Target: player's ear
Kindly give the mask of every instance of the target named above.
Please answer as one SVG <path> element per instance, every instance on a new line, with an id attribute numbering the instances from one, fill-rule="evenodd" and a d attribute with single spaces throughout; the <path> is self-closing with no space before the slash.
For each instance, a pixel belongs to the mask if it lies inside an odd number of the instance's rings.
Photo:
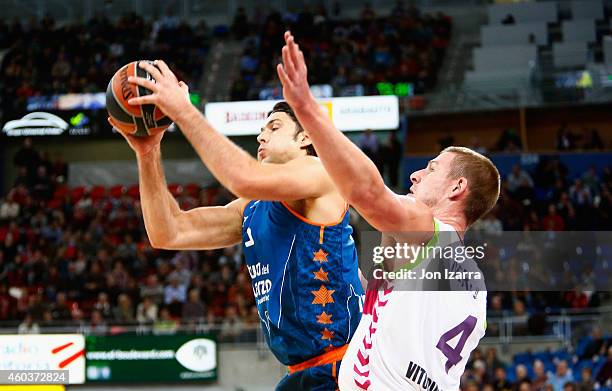
<path id="1" fill-rule="evenodd" d="M 298 142 L 300 143 L 300 147 L 303 148 L 307 147 L 310 145 L 312 145 L 312 142 L 309 136 L 306 131 L 303 131 L 299 133 L 298 138 Z"/>
<path id="2" fill-rule="evenodd" d="M 462 196 L 463 194 L 467 194 L 468 180 L 464 177 L 460 177 L 452 181 L 451 188 L 449 199 L 455 200 Z"/>

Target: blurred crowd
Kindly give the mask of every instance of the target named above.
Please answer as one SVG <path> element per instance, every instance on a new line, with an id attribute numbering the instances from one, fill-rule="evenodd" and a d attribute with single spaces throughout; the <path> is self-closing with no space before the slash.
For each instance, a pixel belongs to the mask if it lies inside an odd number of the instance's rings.
<path id="1" fill-rule="evenodd" d="M 267 87 L 278 87 L 276 66 L 280 61 L 284 30 L 291 30 L 305 55 L 309 71 L 309 81 L 311 85 L 328 84 L 334 88 L 334 96 L 350 95 L 349 90 L 361 89 L 361 95 L 377 95 L 376 82 L 413 83 L 416 93 L 422 93 L 435 85 L 437 71 L 440 66 L 451 35 L 452 21 L 450 17 L 441 13 L 434 15 L 423 14 L 414 5 L 406 6 L 399 0 L 389 15 L 378 15 L 376 10 L 367 2 L 357 18 L 353 19 L 344 18 L 338 2 L 326 9 L 323 3 L 315 7 L 306 7 L 299 11 L 290 8 L 286 13 L 272 12 L 260 22 L 249 17 L 243 8 L 238 8 L 232 27 L 233 36 L 245 42 L 240 64 L 241 70 L 240 76 L 233 82 L 231 96 L 232 100 L 258 99 L 260 91 Z"/>
<path id="2" fill-rule="evenodd" d="M 133 13 L 122 16 L 117 22 L 112 22 L 102 14 L 97 14 L 84 24 L 57 24 L 53 18 L 48 16 L 41 19 L 32 18 L 26 23 L 16 20 L 9 24 L 0 19 L 0 52 L 6 49 L 0 68 L 0 107 L 4 113 L 16 114 L 24 110 L 27 99 L 32 96 L 68 93 L 95 92 L 105 91 L 111 76 L 122 66 L 131 61 L 146 59 L 162 59 L 168 62 L 179 78 L 190 84 L 199 80 L 209 43 L 210 31 L 203 22 L 192 27 L 170 13 L 152 23 Z"/>
<path id="3" fill-rule="evenodd" d="M 589 337 L 584 338 L 576 351 L 571 354 L 565 350 L 543 350 L 535 352 L 530 351 L 514 355 L 511 363 L 505 362 L 499 358 L 495 348 L 489 348 L 484 352 L 479 348 L 473 351 L 467 364 L 466 369 L 462 377 L 462 391 L 580 391 L 607 390 L 612 387 L 612 349 L 610 337 L 604 338 L 599 334 L 595 338 Z M 600 333 L 599 328 L 595 328 L 593 333 Z"/>
<path id="4" fill-rule="evenodd" d="M 108 324 L 144 324 L 153 326 L 160 332 L 171 332 L 181 325 L 222 328 L 228 336 L 237 336 L 244 325 L 258 326 L 259 322 L 248 274 L 243 262 L 239 246 L 213 251 L 159 251 L 150 246 L 144 228 L 137 186 L 104 188 L 100 186 L 68 188 L 66 184 L 69 168 L 60 155 L 53 160 L 35 149 L 29 138 L 13 158 L 19 172 L 12 188 L 0 199 L 0 321 L 24 320 L 22 332 L 46 325 L 78 324 L 86 331 L 108 332 Z M 543 159 L 532 174 L 517 166 L 504 179 L 501 199 L 495 209 L 474 227 L 475 232 L 500 233 L 505 230 L 525 231 L 550 230 L 611 229 L 610 212 L 612 177 L 609 166 L 601 175 L 593 168 L 576 178 L 569 178 L 567 168 L 557 159 Z M 584 284 L 572 292 L 540 294 L 527 291 L 491 293 L 489 311 L 490 317 L 505 316 L 514 319 L 514 334 L 541 334 L 544 330 L 538 320 L 541 313 L 551 308 L 585 308 L 599 306 L 602 297 Z M 183 209 L 228 203 L 233 197 L 223 188 L 202 189 L 197 184 L 169 185 Z M 492 336 L 499 332 L 499 325 L 492 321 L 488 331 Z M 357 142 L 364 148 L 371 146 L 365 137 Z M 392 134 L 384 148 L 390 148 L 396 136 Z M 520 269 L 520 262 L 507 261 L 510 266 Z M 520 274 L 518 269 L 501 275 Z M 574 277 L 581 281 L 589 281 L 579 274 Z"/>
<path id="5" fill-rule="evenodd" d="M 36 332 L 43 326 L 79 325 L 81 331 L 103 333 L 123 330 L 119 325 L 148 325 L 156 333 L 173 333 L 180 326 L 214 328 L 221 331 L 221 338 L 233 339 L 243 335 L 244 326 L 258 327 L 259 323 L 248 272 L 242 260 L 240 245 L 216 251 L 162 251 L 151 248 L 145 233 L 137 186 L 105 188 L 98 186 L 91 188 L 69 188 L 65 185 L 69 169 L 60 157 L 51 163 L 32 146 L 31 140 L 27 139 L 13 159 L 20 173 L 11 189 L 0 200 L 0 321 L 23 320 L 18 330 L 23 333 Z M 184 186 L 170 185 L 182 208 L 227 204 L 233 197 L 222 188 L 203 189 L 194 184 Z"/>

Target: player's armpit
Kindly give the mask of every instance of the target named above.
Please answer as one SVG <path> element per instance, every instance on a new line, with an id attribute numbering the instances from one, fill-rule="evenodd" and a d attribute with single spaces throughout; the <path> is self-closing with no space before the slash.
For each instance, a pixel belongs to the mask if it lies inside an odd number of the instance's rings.
<path id="1" fill-rule="evenodd" d="M 249 201 L 241 198 L 233 201 L 226 205 L 217 207 L 202 207 L 180 212 L 176 217 L 175 224 L 176 230 L 163 241 L 158 243 L 152 243 L 153 247 L 173 250 L 193 250 L 216 249 L 230 246 L 241 242 L 242 238 L 241 230 L 242 224 L 242 216 L 244 208 Z"/>
<path id="2" fill-rule="evenodd" d="M 282 164 L 259 164 L 252 172 L 244 174 L 239 182 L 235 184 L 233 191 L 239 196 L 248 199 L 254 199 L 276 201 L 292 201 L 319 197 L 333 191 L 334 187 L 329 176 L 318 158 L 311 156 L 303 156 Z"/>

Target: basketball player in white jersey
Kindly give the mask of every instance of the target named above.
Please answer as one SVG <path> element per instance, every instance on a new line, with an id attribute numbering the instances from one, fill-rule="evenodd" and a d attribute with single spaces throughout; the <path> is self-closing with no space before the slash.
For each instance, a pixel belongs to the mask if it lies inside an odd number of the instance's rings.
<path id="1" fill-rule="evenodd" d="M 374 163 L 334 126 L 328 115 L 320 107 L 310 92 L 307 80 L 307 71 L 303 55 L 291 34 L 287 31 L 282 52 L 283 64 L 278 65 L 277 70 L 283 86 L 284 97 L 291 106 L 310 137 L 327 171 L 342 195 L 372 226 L 383 233 L 383 245 L 405 244 L 412 247 L 462 249 L 464 232 L 494 206 L 499 196 L 500 180 L 498 171 L 489 159 L 467 148 L 451 147 L 444 150 L 423 169 L 411 174 L 411 195 L 397 195 L 386 186 Z M 386 278 L 374 272 L 375 286 L 367 291 L 363 317 L 342 362 L 339 383 L 340 390 L 364 390 L 387 391 L 410 390 L 458 390 L 468 357 L 484 334 L 486 326 L 486 292 L 483 281 L 471 277 L 458 280 L 446 279 L 447 289 L 428 284 L 427 278 L 415 280 Z M 477 271 L 474 260 L 439 262 L 436 256 L 422 256 L 412 262 L 394 263 L 393 270 L 409 269 L 417 275 L 444 269 L 464 272 Z"/>

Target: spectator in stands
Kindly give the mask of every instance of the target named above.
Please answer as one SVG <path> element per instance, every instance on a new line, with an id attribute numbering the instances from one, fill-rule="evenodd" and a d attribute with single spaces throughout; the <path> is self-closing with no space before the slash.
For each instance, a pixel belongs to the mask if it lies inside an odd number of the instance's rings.
<path id="1" fill-rule="evenodd" d="M 575 179 L 574 184 L 570 187 L 569 191 L 569 195 L 570 199 L 574 205 L 580 209 L 580 208 L 592 205 L 593 196 L 589 188 L 584 186 L 581 179 Z"/>
<path id="2" fill-rule="evenodd" d="M 585 188 L 589 189 L 590 193 L 596 197 L 599 193 L 601 180 L 597 174 L 595 167 L 591 166 L 581 177 L 581 180 Z"/>
<path id="3" fill-rule="evenodd" d="M 232 32 L 237 40 L 243 39 L 247 35 L 249 28 L 248 18 L 245 11 L 244 7 L 240 6 L 237 9 L 233 19 L 232 28 Z"/>
<path id="4" fill-rule="evenodd" d="M 201 301 L 199 289 L 190 289 L 189 294 L 188 301 L 183 304 L 182 311 L 182 318 L 183 322 L 195 321 L 204 319 L 206 312 L 205 304 Z"/>
<path id="5" fill-rule="evenodd" d="M 170 335 L 175 334 L 179 326 L 177 321 L 171 317 L 170 310 L 166 307 L 162 307 L 159 313 L 159 318 L 154 324 L 153 329 L 153 333 L 157 335 Z"/>
<path id="6" fill-rule="evenodd" d="M 92 310 L 89 324 L 82 324 L 78 332 L 85 334 L 104 335 L 108 332 L 108 326 L 101 312 L 97 310 Z"/>
<path id="7" fill-rule="evenodd" d="M 118 300 L 117 305 L 113 310 L 113 316 L 114 320 L 121 323 L 126 322 L 130 322 L 134 321 L 134 312 L 131 300 L 127 294 L 122 293 L 118 296 Z"/>
<path id="8" fill-rule="evenodd" d="M 507 176 L 506 180 L 508 189 L 511 193 L 515 193 L 522 187 L 527 187 L 532 188 L 534 184 L 532 179 L 530 175 L 517 164 L 513 166 L 511 173 Z"/>
<path id="9" fill-rule="evenodd" d="M 581 371 L 581 380 L 576 385 L 576 391 L 593 391 L 595 386 L 592 375 L 592 370 L 590 366 L 585 366 Z"/>
<path id="10" fill-rule="evenodd" d="M 63 154 L 58 152 L 55 159 L 53 163 L 50 171 L 53 177 L 57 179 L 58 181 L 67 182 L 68 178 L 68 173 L 69 171 L 68 164 L 65 162 Z"/>
<path id="11" fill-rule="evenodd" d="M 164 299 L 164 288 L 159 282 L 157 274 L 151 274 L 147 277 L 145 285 L 141 286 L 140 291 L 140 296 L 144 298 L 149 297 L 157 306 L 161 305 Z"/>
<path id="12" fill-rule="evenodd" d="M 144 296 L 142 302 L 138 304 L 136 312 L 136 318 L 139 323 L 144 323 L 148 324 L 153 323 L 157 321 L 158 313 L 158 309 L 157 305 L 150 296 Z"/>
<path id="13" fill-rule="evenodd" d="M 565 223 L 562 217 L 557 213 L 557 209 L 555 205 L 551 203 L 548 207 L 548 213 L 542 220 L 542 229 L 548 231 L 563 231 L 565 227 Z"/>
<path id="14" fill-rule="evenodd" d="M 54 185 L 51 179 L 48 174 L 47 169 L 44 165 L 39 165 L 36 171 L 36 176 L 34 180 L 33 187 L 33 195 L 36 199 L 43 200 L 50 200 L 53 193 Z"/>
<path id="15" fill-rule="evenodd" d="M 513 315 L 512 313 L 513 332 L 517 335 L 528 335 L 528 324 L 529 316 L 527 312 L 525 307 L 525 303 L 519 299 L 515 299 L 513 305 Z"/>
<path id="16" fill-rule="evenodd" d="M 533 389 L 538 390 L 543 389 L 544 385 L 548 383 L 548 377 L 546 373 L 544 363 L 540 360 L 535 360 L 533 364 L 533 380 L 532 385 Z"/>
<path id="17" fill-rule="evenodd" d="M 13 159 L 14 163 L 18 167 L 23 167 L 26 169 L 26 173 L 29 180 L 28 183 L 31 183 L 34 178 L 37 169 L 40 161 L 40 155 L 33 147 L 31 138 L 28 137 L 23 140 L 23 146 L 18 150 Z"/>
<path id="18" fill-rule="evenodd" d="M 511 152 L 518 151 L 522 150 L 522 141 L 515 128 L 506 128 L 502 133 L 497 143 L 497 149 L 500 151 L 504 151 Z"/>
<path id="19" fill-rule="evenodd" d="M 574 206 L 571 201 L 567 192 L 562 192 L 560 196 L 556 207 L 560 215 L 563 219 L 565 223 L 565 227 L 567 230 L 571 230 L 575 227 L 576 213 Z"/>
<path id="20" fill-rule="evenodd" d="M 610 346 L 607 351 L 607 357 L 606 361 L 597 374 L 596 379 L 597 383 L 601 386 L 612 387 L 612 346 Z"/>
<path id="21" fill-rule="evenodd" d="M 169 285 L 166 286 L 164 290 L 164 303 L 169 309 L 171 314 L 175 315 L 179 315 L 183 304 L 186 300 L 187 293 L 186 291 L 187 287 L 183 284 L 181 282 L 178 276 L 174 275 L 169 278 Z"/>
<path id="22" fill-rule="evenodd" d="M 584 352 L 580 357 L 580 359 L 591 359 L 598 355 L 604 355 L 607 349 L 609 342 L 605 339 L 603 337 L 601 329 L 599 326 L 595 326 L 591 331 L 590 340 L 587 346 L 585 347 Z"/>
<path id="23" fill-rule="evenodd" d="M 488 151 L 487 152 L 487 148 L 482 145 L 479 137 L 475 136 L 473 138 L 472 136 L 470 148 L 475 151 L 482 154 L 486 155 Z"/>
<path id="24" fill-rule="evenodd" d="M 15 201 L 14 196 L 14 191 L 11 191 L 0 203 L 0 223 L 4 221 L 14 220 L 19 216 L 20 210 L 20 205 Z"/>
<path id="25" fill-rule="evenodd" d="M 594 128 L 592 128 L 584 146 L 584 149 L 589 150 L 604 150 L 605 148 L 604 142 L 599 134 L 598 130 Z"/>
<path id="26" fill-rule="evenodd" d="M 498 358 L 497 353 L 497 349 L 493 347 L 487 348 L 485 362 L 488 375 L 488 378 L 493 378 L 495 371 L 499 368 L 505 368 L 505 364 Z"/>
<path id="27" fill-rule="evenodd" d="M 569 382 L 573 382 L 574 380 L 573 376 L 570 369 L 568 369 L 568 364 L 566 360 L 559 360 L 556 365 L 556 370 L 555 374 L 549 374 L 549 382 L 553 387 L 555 391 L 563 391 L 565 384 Z"/>
<path id="28" fill-rule="evenodd" d="M 225 341 L 231 342 L 235 342 L 235 341 L 243 327 L 243 322 L 238 315 L 237 309 L 233 306 L 229 306 L 226 310 L 225 316 L 221 324 L 220 337 Z"/>
<path id="29" fill-rule="evenodd" d="M 23 322 L 18 326 L 18 334 L 40 334 L 40 330 L 39 325 L 35 322 L 34 321 L 32 316 L 29 312 L 25 317 Z"/>
<path id="30" fill-rule="evenodd" d="M 516 366 L 515 371 L 515 380 L 513 384 L 513 388 L 516 389 L 520 389 L 522 383 L 529 380 L 528 372 L 527 368 L 524 364 L 520 364 Z"/>
<path id="31" fill-rule="evenodd" d="M 497 217 L 494 210 L 490 211 L 484 218 L 478 221 L 474 225 L 474 229 L 477 230 L 482 231 L 488 235 L 497 236 L 501 235 L 503 231 L 503 226 L 501 221 Z"/>
<path id="32" fill-rule="evenodd" d="M 97 311 L 100 316 L 105 319 L 108 319 L 112 318 L 112 308 L 110 302 L 109 302 L 107 293 L 101 291 L 98 295 L 97 300 L 93 306 L 94 310 Z"/>
<path id="33" fill-rule="evenodd" d="M 572 382 L 566 382 L 563 387 L 563 391 L 576 391 L 576 384 Z"/>
<path id="34" fill-rule="evenodd" d="M 503 367 L 497 367 L 494 372 L 494 380 L 493 384 L 496 391 L 511 391 L 512 389 L 511 383 L 507 379 L 506 369 Z"/>
<path id="35" fill-rule="evenodd" d="M 574 133 L 569 129 L 568 124 L 564 122 L 559 129 L 557 133 L 556 148 L 561 151 L 573 150 L 576 148 L 576 144 L 579 138 L 579 136 Z"/>
<path id="36" fill-rule="evenodd" d="M 70 309 L 67 303 L 66 296 L 65 292 L 58 292 L 56 296 L 56 303 L 52 306 L 51 311 L 52 318 L 55 320 L 66 321 L 71 319 L 71 314 Z"/>

